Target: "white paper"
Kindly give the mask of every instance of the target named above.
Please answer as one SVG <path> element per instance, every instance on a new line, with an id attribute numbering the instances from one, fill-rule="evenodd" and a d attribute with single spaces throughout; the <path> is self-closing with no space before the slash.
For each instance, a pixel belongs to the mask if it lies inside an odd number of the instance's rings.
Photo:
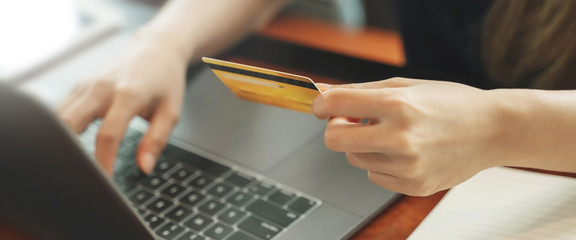
<path id="1" fill-rule="evenodd" d="M 493 168 L 481 172 L 471 179 L 450 190 L 434 209 L 410 236 L 409 240 L 449 240 L 453 239 L 464 240 L 506 239 L 507 240 L 576 239 L 576 179 L 507 168 Z"/>

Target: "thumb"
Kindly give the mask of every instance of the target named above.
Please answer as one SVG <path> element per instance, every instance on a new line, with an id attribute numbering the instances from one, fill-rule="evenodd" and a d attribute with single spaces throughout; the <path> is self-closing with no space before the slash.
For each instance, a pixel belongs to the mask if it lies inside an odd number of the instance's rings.
<path id="1" fill-rule="evenodd" d="M 322 83 L 315 83 L 316 87 L 322 92 L 323 92 L 329 89 L 334 86 L 332 84 Z"/>
<path id="2" fill-rule="evenodd" d="M 137 161 L 140 168 L 144 173 L 149 174 L 153 171 L 157 161 L 167 142 L 173 128 L 178 121 L 179 116 L 178 112 L 164 110 L 166 108 L 159 108 L 152 117 L 148 131 L 143 136 L 139 145 L 137 157 Z"/>
<path id="3" fill-rule="evenodd" d="M 359 83 L 355 83 L 334 85 L 329 88 L 338 88 L 359 89 L 370 89 L 389 88 L 393 88 L 408 87 L 424 81 L 420 80 L 410 79 L 406 78 L 394 77 L 388 79 L 376 81 L 367 82 Z"/>

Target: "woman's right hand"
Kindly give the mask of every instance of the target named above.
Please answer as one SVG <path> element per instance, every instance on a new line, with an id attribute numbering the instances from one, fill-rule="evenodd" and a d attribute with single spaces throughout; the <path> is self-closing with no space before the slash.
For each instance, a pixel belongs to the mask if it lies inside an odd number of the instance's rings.
<path id="1" fill-rule="evenodd" d="M 96 157 L 108 173 L 112 174 L 118 148 L 131 119 L 138 115 L 150 121 L 148 132 L 144 135 L 138 147 L 137 162 L 140 168 L 146 173 L 150 173 L 154 168 L 157 158 L 163 149 L 172 130 L 179 118 L 185 87 L 185 72 L 188 62 L 186 57 L 178 49 L 167 42 L 157 39 L 150 39 L 136 38 L 125 52 L 111 68 L 98 76 L 80 84 L 76 88 L 61 105 L 57 111 L 60 116 L 70 128 L 77 133 L 82 133 L 92 121 L 98 118 L 103 118 L 96 140 Z"/>

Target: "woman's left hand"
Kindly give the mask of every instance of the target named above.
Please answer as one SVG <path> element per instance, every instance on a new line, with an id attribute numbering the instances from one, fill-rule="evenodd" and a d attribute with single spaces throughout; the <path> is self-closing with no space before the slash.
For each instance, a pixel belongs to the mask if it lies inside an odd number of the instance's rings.
<path id="1" fill-rule="evenodd" d="M 325 136 L 325 145 L 333 151 L 345 152 L 351 165 L 367 170 L 369 179 L 373 182 L 390 190 L 410 195 L 425 196 L 454 186 L 468 179 L 480 171 L 501 164 L 500 160 L 505 156 L 506 150 L 499 144 L 507 140 L 504 126 L 505 118 L 498 110 L 499 103 L 491 92 L 455 83 L 397 78 L 386 80 L 359 84 L 337 85 L 321 85 L 327 91 L 315 99 L 312 108 L 313 114 L 321 119 L 329 118 Z"/>

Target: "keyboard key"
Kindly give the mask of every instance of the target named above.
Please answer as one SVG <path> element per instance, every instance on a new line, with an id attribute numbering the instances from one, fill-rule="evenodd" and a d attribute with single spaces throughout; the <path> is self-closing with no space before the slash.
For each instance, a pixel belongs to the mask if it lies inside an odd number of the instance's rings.
<path id="1" fill-rule="evenodd" d="M 171 157 L 189 165 L 195 168 L 211 174 L 215 176 L 221 176 L 230 170 L 230 168 L 210 160 L 189 152 L 172 145 L 170 145 L 165 148 L 164 153 L 165 154 Z"/>
<path id="2" fill-rule="evenodd" d="M 249 187 L 249 189 L 250 191 L 262 196 L 263 196 L 274 188 L 275 187 L 271 184 L 262 182 L 259 182 L 253 186 Z"/>
<path id="3" fill-rule="evenodd" d="M 118 152 L 118 156 L 122 158 L 131 159 L 135 159 L 137 147 L 134 145 L 130 143 L 124 142 L 122 142 L 119 147 Z"/>
<path id="4" fill-rule="evenodd" d="M 211 216 L 213 216 L 215 215 L 225 207 L 225 204 L 224 204 L 213 199 L 211 199 L 205 203 L 200 207 L 198 208 L 201 212 L 202 211 Z"/>
<path id="5" fill-rule="evenodd" d="M 144 220 L 148 225 L 151 229 L 154 229 L 160 225 L 165 222 L 165 220 L 158 217 L 158 216 L 151 214 L 144 218 Z"/>
<path id="6" fill-rule="evenodd" d="M 235 172 L 226 179 L 226 181 L 237 186 L 241 188 L 244 188 L 253 181 L 254 178 L 248 176 L 238 172 Z"/>
<path id="7" fill-rule="evenodd" d="M 184 230 L 183 228 L 171 223 L 168 223 L 165 225 L 157 231 L 156 232 L 157 235 L 163 238 L 170 239 L 174 238 Z"/>
<path id="8" fill-rule="evenodd" d="M 278 224 L 283 227 L 285 227 L 289 225 L 297 219 L 299 215 L 293 212 L 288 211 L 265 201 L 258 199 L 247 207 L 246 209 L 251 212 L 266 219 L 268 219 Z"/>
<path id="9" fill-rule="evenodd" d="M 232 232 L 233 229 L 230 227 L 220 223 L 217 223 L 204 232 L 204 234 L 215 239 L 223 239 Z"/>
<path id="10" fill-rule="evenodd" d="M 226 166 L 220 164 L 213 161 L 191 153 L 189 153 L 186 157 L 182 159 L 183 162 L 188 164 L 198 169 L 211 174 L 218 177 L 223 175 L 230 170 L 230 168 Z"/>
<path id="11" fill-rule="evenodd" d="M 128 198 L 133 202 L 138 205 L 142 205 L 152 197 L 155 195 L 143 189 L 139 189 L 133 194 Z"/>
<path id="12" fill-rule="evenodd" d="M 219 219 L 232 225 L 240 221 L 243 217 L 247 215 L 246 213 L 237 209 L 238 208 L 231 207 L 222 212 L 218 217 Z"/>
<path id="13" fill-rule="evenodd" d="M 227 186 L 222 183 L 218 183 L 208 191 L 211 194 L 219 198 L 222 198 L 228 194 L 232 189 L 231 187 Z"/>
<path id="14" fill-rule="evenodd" d="M 153 171 L 154 173 L 159 175 L 160 174 L 168 172 L 171 168 L 175 166 L 175 163 L 165 157 L 161 156 L 158 161 Z"/>
<path id="15" fill-rule="evenodd" d="M 147 214 L 147 211 L 143 209 L 139 208 L 137 208 L 137 211 L 140 216 L 143 216 Z"/>
<path id="16" fill-rule="evenodd" d="M 183 203 L 187 204 L 191 206 L 195 206 L 199 203 L 204 199 L 205 199 L 205 195 L 202 194 L 196 191 L 191 191 L 183 196 L 180 200 Z"/>
<path id="17" fill-rule="evenodd" d="M 210 184 L 213 180 L 213 178 L 205 175 L 200 175 L 190 182 L 190 185 L 194 187 L 199 189 L 203 189 Z"/>
<path id="18" fill-rule="evenodd" d="M 196 233 L 192 232 L 189 232 L 185 234 L 178 238 L 178 240 L 205 240 L 205 238 L 201 236 Z"/>
<path id="19" fill-rule="evenodd" d="M 273 224 L 262 220 L 253 216 L 250 216 L 237 226 L 244 230 L 257 236 L 268 240 L 273 238 L 283 229 Z"/>
<path id="20" fill-rule="evenodd" d="M 272 201 L 281 205 L 284 205 L 291 200 L 294 195 L 295 194 L 290 193 L 280 190 L 277 191 L 268 197 L 268 199 Z"/>
<path id="21" fill-rule="evenodd" d="M 143 184 L 141 185 L 143 185 L 151 189 L 155 190 L 159 188 L 167 182 L 166 180 L 158 176 L 149 176 L 151 177 L 147 177 L 139 181 Z"/>
<path id="22" fill-rule="evenodd" d="M 172 202 L 160 197 L 154 200 L 146 206 L 148 209 L 152 211 L 157 213 L 161 213 L 165 210 L 172 206 L 173 204 Z"/>
<path id="23" fill-rule="evenodd" d="M 183 220 L 193 213 L 192 210 L 185 208 L 181 206 L 177 206 L 166 214 L 166 217 L 177 222 L 179 222 Z"/>
<path id="24" fill-rule="evenodd" d="M 186 226 L 191 228 L 197 231 L 201 231 L 207 226 L 213 222 L 213 220 L 200 214 L 196 214 L 196 215 L 186 222 L 185 223 Z"/>
<path id="25" fill-rule="evenodd" d="M 126 194 L 132 191 L 136 186 L 133 182 L 126 182 L 125 180 L 119 179 L 120 177 L 121 179 L 120 174 L 118 174 L 113 177 L 116 179 L 114 179 L 116 186 L 117 187 L 125 194 Z"/>
<path id="26" fill-rule="evenodd" d="M 297 212 L 301 213 L 305 213 L 315 205 L 316 205 L 316 202 L 308 199 L 304 197 L 299 197 L 299 198 L 289 205 L 289 208 Z"/>
<path id="27" fill-rule="evenodd" d="M 244 206 L 250 201 L 254 198 L 253 197 L 243 192 L 236 192 L 236 193 L 229 197 L 226 201 L 230 203 L 240 207 Z"/>
<path id="28" fill-rule="evenodd" d="M 182 186 L 177 184 L 172 184 L 170 185 L 162 191 L 160 192 L 163 194 L 168 196 L 169 197 L 174 199 L 175 198 L 183 192 L 184 192 L 185 188 L 185 187 Z"/>
<path id="29" fill-rule="evenodd" d="M 227 240 L 257 240 L 257 239 L 242 232 L 236 232 L 230 236 Z"/>
<path id="30" fill-rule="evenodd" d="M 193 171 L 187 169 L 181 168 L 175 172 L 170 175 L 170 177 L 179 181 L 183 182 L 189 177 L 193 175 Z"/>

